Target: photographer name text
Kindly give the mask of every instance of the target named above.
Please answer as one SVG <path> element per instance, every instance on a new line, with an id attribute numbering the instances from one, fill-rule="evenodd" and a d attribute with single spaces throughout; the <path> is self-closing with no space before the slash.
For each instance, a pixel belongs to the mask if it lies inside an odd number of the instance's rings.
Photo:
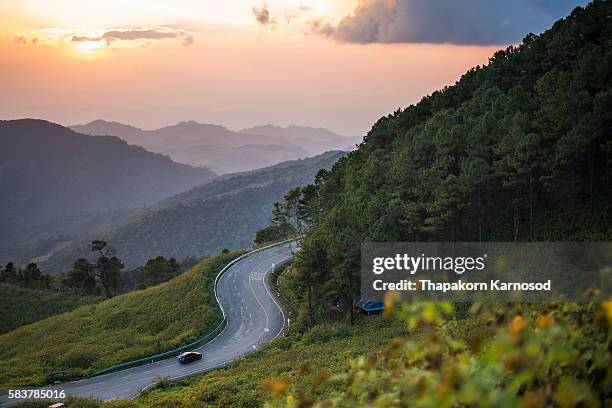
<path id="1" fill-rule="evenodd" d="M 418 291 L 441 292 L 476 291 L 551 291 L 551 281 L 539 282 L 506 282 L 499 280 L 491 280 L 488 282 L 465 282 L 461 280 L 453 282 L 437 282 L 425 279 L 413 280 L 404 279 L 396 282 L 385 282 L 382 280 L 375 280 L 372 288 L 376 291 Z"/>

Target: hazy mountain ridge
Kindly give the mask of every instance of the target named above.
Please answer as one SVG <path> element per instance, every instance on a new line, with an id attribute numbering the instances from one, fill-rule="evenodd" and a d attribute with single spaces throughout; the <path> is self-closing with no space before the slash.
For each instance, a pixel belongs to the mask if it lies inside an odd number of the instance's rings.
<path id="1" fill-rule="evenodd" d="M 294 146 L 272 145 L 245 145 L 236 147 L 230 146 L 214 146 L 210 145 L 186 146 L 167 151 L 169 155 L 179 161 L 199 166 L 202 165 L 211 166 L 217 172 L 221 174 L 225 174 L 251 170 L 270 166 L 279 162 L 307 157 L 310 154 L 305 150 Z"/>
<path id="2" fill-rule="evenodd" d="M 94 225 L 91 229 L 80 234 L 67 235 L 67 241 L 55 242 L 57 246 L 45 254 L 37 253 L 40 268 L 46 272 L 56 274 L 66 270 L 77 258 L 90 256 L 86 243 L 92 239 L 107 239 L 128 268 L 141 265 L 148 259 L 158 256 L 174 257 L 180 259 L 190 256 L 200 256 L 217 253 L 224 248 L 240 248 L 250 246 L 257 230 L 268 224 L 273 202 L 281 199 L 287 190 L 312 182 L 319 169 L 329 169 L 345 152 L 329 152 L 315 157 L 282 163 L 271 167 L 239 174 L 222 176 L 217 180 L 198 186 L 148 207 L 128 213 L 122 212 L 111 215 L 115 220 L 103 219 L 104 213 L 94 222 L 103 223 L 103 228 L 87 220 L 72 220 L 75 225 Z"/>
<path id="3" fill-rule="evenodd" d="M 211 180 L 217 175 L 209 170 L 176 163 L 166 156 L 150 152 L 139 146 L 128 145 L 125 141 L 113 136 L 93 137 L 77 133 L 70 129 L 44 120 L 22 119 L 23 120 L 0 121 L 0 190 L 7 192 L 0 205 L 0 222 L 3 226 L 2 235 L 15 241 L 22 232 L 60 217 L 132 208 L 154 203 L 172 195 Z"/>
<path id="4" fill-rule="evenodd" d="M 332 150 L 345 150 L 347 146 L 361 142 L 361 138 L 343 136 L 323 128 L 314 128 L 299 126 L 280 127 L 269 125 L 253 127 L 236 132 L 219 125 L 198 123 L 194 121 L 187 121 L 153 130 L 145 130 L 121 123 L 96 120 L 87 124 L 71 126 L 73 130 L 92 135 L 111 135 L 119 137 L 130 143 L 142 146 L 149 150 L 169 155 L 173 160 L 197 166 L 206 166 L 219 173 L 229 173 L 246 171 L 265 167 L 285 161 L 308 157 Z"/>
<path id="5" fill-rule="evenodd" d="M 322 151 L 337 150 L 346 150 L 350 146 L 349 150 L 353 150 L 356 144 L 360 143 L 363 138 L 359 136 L 349 137 L 340 135 L 328 129 L 320 127 L 313 127 L 292 125 L 285 127 L 276 126 L 268 124 L 269 125 L 256 126 L 238 131 L 243 134 L 256 135 L 265 135 L 271 137 L 289 139 L 292 143 L 297 145 L 306 150 L 311 154 L 317 154 Z"/>

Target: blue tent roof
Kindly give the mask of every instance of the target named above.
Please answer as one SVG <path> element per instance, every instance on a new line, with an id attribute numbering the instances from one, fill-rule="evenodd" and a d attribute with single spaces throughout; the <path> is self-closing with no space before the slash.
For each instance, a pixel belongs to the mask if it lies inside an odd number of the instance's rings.
<path id="1" fill-rule="evenodd" d="M 384 310 L 384 302 L 380 301 L 361 301 L 356 304 L 356 306 L 364 310 L 369 312 L 374 311 L 380 311 Z"/>

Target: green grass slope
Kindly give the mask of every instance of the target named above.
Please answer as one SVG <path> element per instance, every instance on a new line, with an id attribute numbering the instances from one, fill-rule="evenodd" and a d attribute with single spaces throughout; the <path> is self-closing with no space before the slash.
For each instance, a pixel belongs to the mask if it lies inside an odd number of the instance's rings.
<path id="1" fill-rule="evenodd" d="M 80 307 L 70 312 L 58 315 L 21 327 L 0 336 L 0 386 L 14 385 L 41 384 L 45 382 L 49 373 L 59 370 L 67 370 L 73 378 L 79 377 L 127 360 L 164 351 L 185 343 L 214 328 L 221 321 L 221 314 L 216 303 L 213 290 L 214 278 L 220 269 L 240 253 L 236 252 L 209 258 L 190 270 L 165 283 L 139 291 L 121 295 L 106 301 Z"/>
<path id="2" fill-rule="evenodd" d="M 0 286 L 0 299 L 2 299 L 2 306 L 0 309 L 0 334 L 8 332 L 20 326 L 40 320 L 58 314 L 70 311 L 80 306 L 93 303 L 100 301 L 103 297 L 89 296 L 83 296 L 79 294 L 67 292 L 38 290 L 9 284 L 2 283 Z"/>
<path id="3" fill-rule="evenodd" d="M 230 407 L 260 407 L 272 396 L 265 391 L 291 383 L 292 392 L 318 396 L 327 395 L 334 391 L 323 384 L 330 372 L 347 368 L 347 362 L 358 356 L 370 353 L 385 346 L 394 338 L 407 336 L 405 327 L 400 321 L 375 317 L 362 320 L 352 328 L 341 324 L 323 324 L 314 328 L 302 335 L 293 335 L 276 340 L 242 359 L 238 360 L 228 367 L 199 376 L 173 383 L 145 393 L 133 401 L 120 401 L 102 405 L 116 407 Z"/>

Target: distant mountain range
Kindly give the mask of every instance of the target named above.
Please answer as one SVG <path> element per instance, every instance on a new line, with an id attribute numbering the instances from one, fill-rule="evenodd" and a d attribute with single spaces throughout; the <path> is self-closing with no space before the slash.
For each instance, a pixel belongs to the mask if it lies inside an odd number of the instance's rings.
<path id="1" fill-rule="evenodd" d="M 160 255 L 180 259 L 217 253 L 224 248 L 236 249 L 251 246 L 257 230 L 269 224 L 270 216 L 274 201 L 281 199 L 288 189 L 310 183 L 320 169 L 329 169 L 345 152 L 336 151 L 305 159 L 281 163 L 271 167 L 233 175 L 225 175 L 215 180 L 169 198 L 155 205 L 143 209 L 71 218 L 33 231 L 28 240 L 5 250 L 4 261 L 12 260 L 21 263 L 34 259 L 44 271 L 57 274 L 66 270 L 77 258 L 90 256 L 87 245 L 90 239 L 106 239 L 129 269 L 141 265 L 147 260 Z"/>
<path id="2" fill-rule="evenodd" d="M 142 146 L 148 150 L 168 155 L 175 161 L 196 166 L 206 166 L 220 174 L 246 171 L 269 166 L 284 161 L 308 157 L 332 150 L 349 150 L 361 141 L 361 137 L 348 137 L 337 134 L 327 129 L 299 126 L 279 127 L 270 125 L 254 127 L 236 132 L 219 125 L 197 123 L 192 120 L 154 130 L 145 130 L 125 124 L 100 120 L 96 120 L 87 124 L 71 126 L 77 132 L 92 135 L 111 135 L 119 137 L 131 144 Z"/>
<path id="3" fill-rule="evenodd" d="M 0 191 L 4 192 L 0 205 L 0 264 L 11 261 L 21 264 L 35 260 L 46 272 L 61 273 L 77 258 L 88 255 L 87 242 L 92 239 L 107 239 L 129 267 L 140 265 L 149 258 L 161 255 L 180 258 L 213 254 L 224 248 L 238 248 L 251 245 L 256 231 L 268 224 L 272 205 L 289 189 L 312 182 L 316 173 L 323 168 L 330 168 L 345 152 L 333 151 L 308 158 L 284 161 L 255 171 L 251 167 L 297 155 L 309 156 L 311 151 L 332 146 L 346 147 L 351 139 L 326 130 L 293 126 L 285 128 L 266 126 L 235 132 L 220 126 L 187 122 L 154 131 L 145 131 L 122 124 L 98 121 L 86 126 L 92 132 L 121 133 L 125 140 L 115 136 L 91 136 L 44 120 L 24 119 L 0 122 Z M 219 177 L 211 170 L 174 162 L 167 156 L 131 144 L 166 146 L 174 145 L 174 151 L 196 160 L 200 150 L 211 156 L 222 172 L 232 169 L 249 170 Z"/>
<path id="4" fill-rule="evenodd" d="M 95 137 L 77 133 L 71 129 L 43 120 L 24 119 L 22 120 L 0 121 L 0 189 L 2 196 L 0 203 L 0 245 L 4 239 L 14 241 L 22 238 L 20 234 L 32 227 L 49 222 L 60 217 L 134 208 L 148 205 L 211 180 L 217 175 L 207 168 L 198 168 L 174 162 L 167 156 L 150 152 L 139 146 L 132 146 L 115 136 Z"/>

